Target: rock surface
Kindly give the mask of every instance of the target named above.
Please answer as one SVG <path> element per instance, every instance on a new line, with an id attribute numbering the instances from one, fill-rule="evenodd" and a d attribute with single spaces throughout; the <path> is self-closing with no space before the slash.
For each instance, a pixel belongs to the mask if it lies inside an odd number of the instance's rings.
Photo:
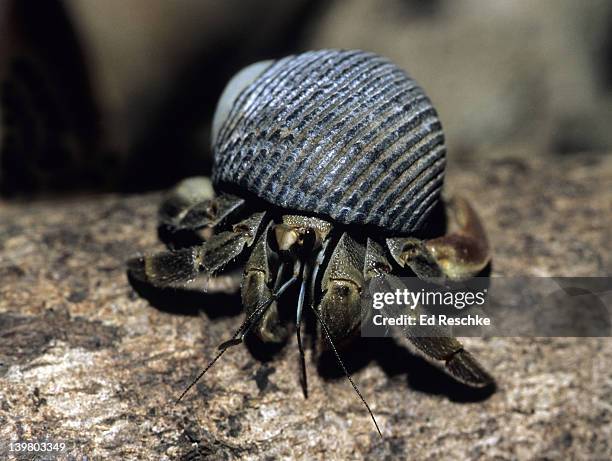
<path id="1" fill-rule="evenodd" d="M 405 342 L 392 340 L 361 340 L 345 355 L 355 379 L 374 410 L 385 437 L 380 440 L 355 393 L 333 367 L 317 366 L 309 361 L 310 399 L 304 400 L 298 382 L 298 352 L 293 340 L 274 357 L 242 347 L 231 350 L 178 406 L 172 402 L 215 352 L 215 346 L 230 335 L 241 321 L 239 305 L 233 297 L 161 292 L 147 299 L 139 296 L 127 281 L 124 260 L 137 251 L 163 248 L 156 235 L 156 210 L 159 194 L 139 196 L 98 196 L 69 201 L 0 204 L 0 441 L 65 441 L 71 448 L 63 454 L 99 459 L 276 459 L 281 457 L 327 459 L 493 459 L 612 458 L 612 339 L 587 339 L 472 338 L 464 342 L 499 381 L 494 393 L 476 393 L 454 382 L 444 373 L 407 349 Z M 603 276 L 612 273 L 610 229 L 612 225 L 612 156 L 589 155 L 572 157 L 510 158 L 452 165 L 448 174 L 448 189 L 459 190 L 472 199 L 485 222 L 494 251 L 493 274 L 553 276 Z"/>

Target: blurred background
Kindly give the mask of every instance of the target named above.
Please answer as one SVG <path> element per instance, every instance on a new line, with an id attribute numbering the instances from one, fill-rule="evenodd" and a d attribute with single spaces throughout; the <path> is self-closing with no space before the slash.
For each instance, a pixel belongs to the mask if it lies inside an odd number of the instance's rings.
<path id="1" fill-rule="evenodd" d="M 215 103 L 228 79 L 242 67 L 257 60 L 275 58 L 304 50 L 323 48 L 360 48 L 390 57 L 422 85 L 437 108 L 446 133 L 449 162 L 498 156 L 571 155 L 583 152 L 610 153 L 612 145 L 612 3 L 608 0 L 381 0 L 149 0 L 0 0 L 0 194 L 10 197 L 35 197 L 80 192 L 114 191 L 135 192 L 168 187 L 182 177 L 210 172 L 211 160 L 209 130 Z"/>

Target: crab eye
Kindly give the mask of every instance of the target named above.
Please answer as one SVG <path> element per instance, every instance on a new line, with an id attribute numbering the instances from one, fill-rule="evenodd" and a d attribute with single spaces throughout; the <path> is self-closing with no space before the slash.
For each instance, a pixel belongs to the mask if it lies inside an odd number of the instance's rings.
<path id="1" fill-rule="evenodd" d="M 302 246 L 305 252 L 309 252 L 313 250 L 317 242 L 317 235 L 313 229 L 308 228 L 303 230 L 302 237 Z"/>
<path id="2" fill-rule="evenodd" d="M 235 100 L 242 91 L 259 77 L 274 61 L 272 60 L 267 60 L 252 64 L 239 71 L 228 83 L 224 89 L 217 104 L 213 118 L 211 138 L 212 146 L 214 147 L 217 137 L 222 127 L 230 112 Z"/>

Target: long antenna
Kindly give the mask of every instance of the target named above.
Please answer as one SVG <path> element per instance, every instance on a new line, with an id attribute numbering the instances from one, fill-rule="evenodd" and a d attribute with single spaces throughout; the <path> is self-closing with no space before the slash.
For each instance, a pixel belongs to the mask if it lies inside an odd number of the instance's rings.
<path id="1" fill-rule="evenodd" d="M 313 305 L 310 306 L 316 317 L 319 322 L 323 328 L 326 337 L 335 355 L 337 360 L 345 375 L 348 379 L 353 388 L 367 409 L 376 428 L 381 439 L 383 436 L 372 411 L 358 388 L 352 379 L 341 358 L 334 344 L 327 326 Z"/>
<path id="2" fill-rule="evenodd" d="M 302 278 L 299 295 L 297 307 L 296 322 L 296 331 L 298 347 L 300 355 L 301 369 L 301 379 L 300 379 L 305 399 L 308 398 L 308 390 L 305 357 L 301 336 L 301 329 L 302 313 L 305 297 L 306 284 L 306 280 Z"/>
<path id="3" fill-rule="evenodd" d="M 298 277 L 295 275 L 286 282 L 265 301 L 260 304 L 246 319 L 236 331 L 230 340 L 221 343 L 218 347 L 220 351 L 208 364 L 198 376 L 191 383 L 178 398 L 175 403 L 179 403 L 186 394 L 206 373 L 227 350 L 231 347 L 240 344 L 246 335 L 262 316 L 267 308 L 290 286 L 298 280 Z"/>

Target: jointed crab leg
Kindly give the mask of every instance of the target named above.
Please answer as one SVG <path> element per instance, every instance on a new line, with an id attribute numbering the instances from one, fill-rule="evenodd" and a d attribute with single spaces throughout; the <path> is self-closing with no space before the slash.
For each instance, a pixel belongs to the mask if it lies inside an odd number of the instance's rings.
<path id="1" fill-rule="evenodd" d="M 241 292 L 242 302 L 247 316 L 254 312 L 263 301 L 270 298 L 274 289 L 278 288 L 283 278 L 286 264 L 279 264 L 278 259 L 268 246 L 268 237 L 272 226 L 270 222 L 255 244 L 245 266 Z M 281 343 L 287 336 L 287 329 L 279 322 L 278 305 L 274 301 L 261 318 L 254 331 L 257 337 L 266 342 Z"/>
<path id="2" fill-rule="evenodd" d="M 446 330 L 439 326 L 434 327 L 430 326 L 425 327 L 417 326 L 405 326 L 403 331 L 408 340 L 428 356 L 437 360 L 443 360 L 447 369 L 457 380 L 474 387 L 483 387 L 491 384 L 494 380 L 469 352 L 464 349 L 463 345 Z M 397 277 L 390 274 L 391 266 L 384 256 L 382 247 L 372 240 L 368 240 L 366 259 L 366 276 L 371 282 L 371 290 L 393 292 L 397 289 L 404 289 L 406 285 Z M 416 306 L 410 313 L 418 317 L 423 311 L 422 306 Z"/>
<path id="3" fill-rule="evenodd" d="M 244 199 L 228 194 L 215 195 L 210 179 L 206 177 L 191 177 L 182 181 L 167 193 L 162 202 L 159 211 L 160 224 L 168 227 L 171 231 L 186 230 L 196 230 L 205 227 L 214 227 L 227 217 L 233 212 L 243 207 Z"/>
<path id="4" fill-rule="evenodd" d="M 175 287 L 192 281 L 202 272 L 208 275 L 213 275 L 239 256 L 252 245 L 264 220 L 265 212 L 255 214 L 233 226 L 232 230 L 219 233 L 215 235 L 201 245 L 189 248 L 132 258 L 128 262 L 128 269 L 133 277 L 159 287 Z"/>
<path id="5" fill-rule="evenodd" d="M 365 282 L 363 272 L 364 248 L 345 232 L 334 248 L 321 280 L 322 297 L 316 308 L 328 328 L 333 340 L 339 341 L 350 338 L 359 328 L 361 320 L 361 292 Z"/>
<path id="6" fill-rule="evenodd" d="M 329 347 L 333 352 L 342 370 L 367 410 L 380 436 L 383 437 L 381 431 L 370 407 L 352 378 L 342 360 L 333 339 L 345 339 L 359 327 L 361 318 L 361 306 L 360 297 L 364 281 L 362 270 L 365 249 L 347 234 L 343 233 L 333 251 L 321 282 L 321 288 L 324 294 L 318 306 L 310 305 L 320 327 L 321 336 L 325 338 Z M 316 279 L 316 273 L 321 262 L 323 253 L 319 253 L 313 274 Z"/>
<path id="7" fill-rule="evenodd" d="M 428 240 L 422 240 L 415 238 L 393 238 L 387 239 L 387 245 L 392 256 L 401 267 L 409 266 L 418 277 L 425 280 L 443 284 L 447 281 L 455 282 L 465 280 L 478 274 L 490 261 L 489 247 L 486 234 L 478 216 L 467 200 L 461 197 L 456 197 L 446 201 L 446 207 L 448 231 L 446 235 Z"/>

